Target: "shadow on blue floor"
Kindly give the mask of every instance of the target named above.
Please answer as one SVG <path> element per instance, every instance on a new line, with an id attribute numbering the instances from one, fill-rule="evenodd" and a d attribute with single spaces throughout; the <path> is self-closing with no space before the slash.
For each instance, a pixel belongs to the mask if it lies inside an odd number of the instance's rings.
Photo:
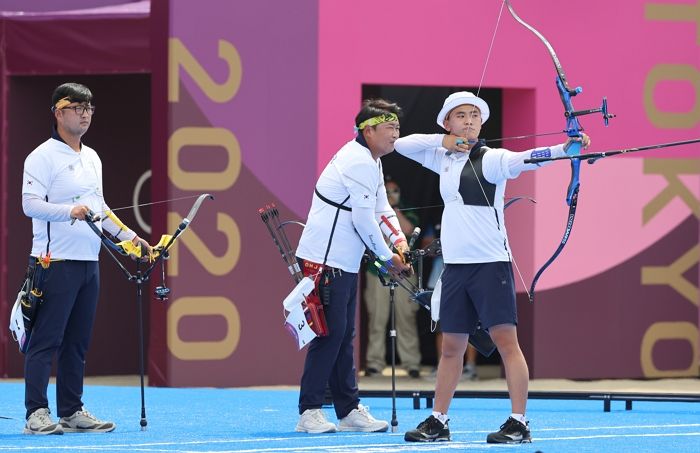
<path id="1" fill-rule="evenodd" d="M 0 452 L 23 451 L 39 452 L 74 451 L 125 452 L 290 452 L 327 451 L 337 453 L 355 451 L 369 452 L 459 450 L 478 451 L 509 449 L 520 452 L 671 452 L 700 452 L 700 405 L 692 403 L 635 402 L 633 411 L 624 411 L 624 402 L 612 402 L 612 412 L 604 413 L 601 402 L 585 401 L 531 400 L 528 409 L 534 442 L 528 445 L 508 446 L 485 444 L 486 433 L 497 430 L 510 413 L 508 400 L 456 399 L 450 411 L 453 442 L 422 444 L 405 443 L 402 432 L 414 427 L 429 414 L 429 410 L 414 410 L 410 399 L 397 399 L 398 432 L 394 433 L 343 433 L 312 435 L 293 432 L 297 419 L 297 392 L 284 390 L 146 388 L 147 431 L 140 431 L 140 393 L 137 387 L 88 386 L 85 391 L 86 408 L 99 417 L 113 420 L 117 425 L 116 432 L 104 434 L 66 434 L 62 436 L 31 436 L 21 434 L 24 422 L 23 387 L 22 383 L 1 383 L 0 388 L 0 416 L 8 418 L 0 418 Z M 391 419 L 391 401 L 388 397 L 363 400 L 376 418 Z M 54 411 L 54 389 L 51 385 L 49 397 Z M 325 411 L 330 421 L 335 421 L 332 408 Z"/>

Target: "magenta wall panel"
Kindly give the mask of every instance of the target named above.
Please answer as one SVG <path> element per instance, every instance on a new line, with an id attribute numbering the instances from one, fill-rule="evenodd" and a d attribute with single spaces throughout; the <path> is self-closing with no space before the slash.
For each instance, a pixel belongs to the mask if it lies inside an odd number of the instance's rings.
<path id="1" fill-rule="evenodd" d="M 306 214 L 316 174 L 317 74 L 317 1 L 280 2 L 270 1 L 231 2 L 227 1 L 194 2 L 170 0 L 167 12 L 156 7 L 153 13 L 167 15 L 167 25 L 155 16 L 156 27 L 165 25 L 167 36 L 167 51 L 167 67 L 158 67 L 153 74 L 162 100 L 160 114 L 167 116 L 165 152 L 154 166 L 166 171 L 167 179 L 156 182 L 168 199 L 210 192 L 217 199 L 203 205 L 189 232 L 183 235 L 170 263 L 168 279 L 174 292 L 170 302 L 154 315 L 150 371 L 156 384 L 180 386 L 195 385 L 236 386 L 296 383 L 304 355 L 297 352 L 283 327 L 282 300 L 294 285 L 256 210 L 267 203 L 276 202 L 285 218 L 299 219 Z M 167 230 L 173 230 L 193 200 L 169 204 Z M 299 231 L 290 234 L 295 244 Z"/>
<path id="2" fill-rule="evenodd" d="M 434 0 L 338 1 L 303 0 L 201 1 L 172 0 L 152 3 L 150 17 L 131 22 L 104 53 L 99 41 L 84 42 L 110 19 L 106 16 L 61 18 L 71 25 L 64 37 L 86 48 L 81 60 L 57 58 L 49 34 L 40 35 L 42 17 L 4 18 L 0 88 L 2 135 L 0 175 L 6 175 L 11 112 L 6 112 L 9 75 L 66 73 L 73 66 L 98 71 L 145 72 L 152 71 L 152 199 L 180 198 L 211 192 L 217 200 L 206 203 L 171 255 L 167 279 L 174 291 L 168 305 L 151 305 L 149 373 L 153 384 L 235 386 L 297 383 L 303 358 L 283 331 L 281 301 L 293 285 L 257 214 L 258 207 L 275 200 L 284 218 L 304 220 L 316 177 L 333 153 L 350 138 L 364 84 L 422 86 L 480 86 L 503 89 L 503 135 L 508 136 L 560 130 L 565 127 L 552 62 L 541 42 L 511 17 L 499 1 Z M 533 376 L 576 378 L 697 376 L 700 360 L 698 330 L 700 147 L 694 144 L 582 164 L 580 203 L 572 235 L 564 251 L 539 282 L 537 303 L 528 306 L 523 285 L 518 284 L 521 313 L 520 332 Z M 596 115 L 580 119 L 598 151 L 700 137 L 700 35 L 695 21 L 697 6 L 688 1 L 591 0 L 572 7 L 555 0 L 511 0 L 518 14 L 547 37 L 559 56 L 570 83 L 585 89 L 573 102 L 578 109 L 597 107 L 605 95 L 617 116 L 606 129 Z M 516 261 L 527 285 L 561 240 L 566 218 L 565 190 L 570 176 L 568 164 L 556 164 L 509 184 L 509 195 L 532 195 L 539 203 L 515 205 L 506 218 Z M 152 207 L 153 231 L 172 231 L 191 206 L 192 198 Z M 7 229 L 0 234 L 0 286 L 7 295 Z M 539 137 L 505 143 L 515 151 L 564 140 L 557 137 Z M 142 51 L 144 33 L 151 33 L 151 61 Z M 4 225 L 12 223 L 4 200 L 0 214 Z M 22 51 L 21 42 L 30 42 L 36 52 Z M 436 113 L 440 105 L 424 105 Z"/>
<path id="3" fill-rule="evenodd" d="M 304 218 L 315 177 L 338 147 L 352 137 L 352 121 L 360 103 L 363 84 L 454 86 L 481 86 L 503 89 L 503 132 L 505 136 L 562 130 L 564 123 L 552 62 L 543 44 L 501 8 L 501 2 L 423 1 L 283 2 L 170 1 L 168 14 L 169 74 L 167 197 L 211 191 L 218 200 L 204 208 L 193 229 L 202 243 L 183 241 L 178 274 L 171 277 L 176 300 L 161 314 L 166 328 L 153 340 L 167 345 L 159 373 L 169 385 L 242 385 L 296 382 L 303 354 L 296 353 L 282 331 L 279 302 L 291 285 L 254 211 L 269 199 L 278 201 L 287 217 Z M 521 284 L 521 334 L 533 376 L 579 378 L 685 376 L 698 374 L 698 193 L 697 145 L 584 164 L 579 208 L 572 236 L 564 252 L 540 281 L 536 304 L 528 307 Z M 682 4 L 593 0 L 570 11 L 554 0 L 513 1 L 514 9 L 552 42 L 571 84 L 585 87 L 574 103 L 578 109 L 597 107 L 605 95 L 617 117 L 607 129 L 595 115 L 581 120 L 597 151 L 698 137 L 699 58 L 697 28 Z M 559 243 L 566 219 L 565 189 L 569 179 L 568 163 L 552 167 L 512 182 L 509 194 L 535 196 L 538 205 L 513 207 L 507 219 L 517 264 L 527 285 Z M 552 137 L 507 142 L 513 151 L 564 141 Z M 171 227 L 186 209 L 172 213 Z M 493 32 L 502 13 L 490 54 Z"/>
<path id="4" fill-rule="evenodd" d="M 521 304 L 521 331 L 533 376 L 575 378 L 697 376 L 699 360 L 698 319 L 698 226 L 700 185 L 697 144 L 582 165 L 582 186 L 573 234 L 562 254 L 540 280 L 538 299 L 533 307 Z M 544 44 L 502 9 L 502 2 L 467 2 L 454 0 L 383 2 L 360 0 L 353 2 L 321 2 L 319 41 L 319 169 L 348 137 L 363 83 L 390 84 L 501 87 L 504 91 L 504 136 L 553 131 L 564 129 L 563 111 L 554 82 L 555 70 Z M 605 129 L 599 116 L 583 117 L 581 122 L 593 139 L 592 152 L 700 137 L 700 39 L 692 2 L 605 1 L 593 0 L 571 7 L 554 0 L 511 1 L 517 13 L 550 40 L 572 85 L 582 85 L 585 91 L 573 101 L 578 109 L 597 107 L 606 95 L 617 118 Z M 570 170 L 566 163 L 521 178 L 509 187 L 510 196 L 528 194 L 537 199 L 538 205 L 513 207 L 506 219 L 516 260 L 527 284 L 555 249 L 563 233 L 568 209 L 564 201 Z M 515 151 L 562 140 L 547 137 L 506 144 Z M 485 64 L 500 12 L 501 18 L 487 65 Z M 424 106 L 437 113 L 441 105 Z"/>

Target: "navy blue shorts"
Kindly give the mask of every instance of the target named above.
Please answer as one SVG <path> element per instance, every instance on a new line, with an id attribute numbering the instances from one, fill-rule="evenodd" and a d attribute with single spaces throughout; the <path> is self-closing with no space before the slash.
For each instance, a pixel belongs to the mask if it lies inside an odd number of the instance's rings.
<path id="1" fill-rule="evenodd" d="M 440 315 L 441 331 L 450 333 L 474 334 L 478 321 L 486 329 L 501 324 L 510 324 L 517 325 L 517 316 L 515 286 L 511 262 L 493 262 L 473 264 L 446 264 L 442 277 L 442 283 L 440 307 Z"/>

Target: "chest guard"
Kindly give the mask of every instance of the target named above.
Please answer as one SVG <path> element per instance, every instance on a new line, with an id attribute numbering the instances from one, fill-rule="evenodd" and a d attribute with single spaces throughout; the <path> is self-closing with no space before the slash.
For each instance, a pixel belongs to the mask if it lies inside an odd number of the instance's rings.
<path id="1" fill-rule="evenodd" d="M 471 151 L 469 158 L 471 165 L 468 161 L 464 166 L 460 178 L 459 192 L 465 205 L 482 206 L 493 206 L 495 197 L 496 185 L 489 182 L 484 178 L 482 167 L 484 154 L 491 149 L 482 144 L 484 143 L 479 141 Z"/>

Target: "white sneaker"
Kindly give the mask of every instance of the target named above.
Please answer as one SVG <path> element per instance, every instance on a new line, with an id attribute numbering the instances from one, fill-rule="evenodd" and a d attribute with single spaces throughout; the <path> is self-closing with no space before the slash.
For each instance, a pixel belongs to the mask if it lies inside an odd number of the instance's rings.
<path id="1" fill-rule="evenodd" d="M 27 420 L 23 433 L 26 434 L 47 435 L 52 434 L 63 434 L 64 432 L 61 425 L 53 421 L 50 416 L 50 412 L 48 408 L 39 408 L 32 413 Z"/>
<path id="2" fill-rule="evenodd" d="M 117 427 L 113 422 L 105 421 L 101 421 L 84 409 L 84 407 L 69 417 L 61 417 L 59 421 L 62 427 L 64 432 L 74 433 L 77 432 L 111 432 Z"/>
<path id="3" fill-rule="evenodd" d="M 353 410 L 345 417 L 339 421 L 339 431 L 346 431 L 369 432 L 383 432 L 387 431 L 389 427 L 389 423 L 385 421 L 375 419 L 369 412 L 369 407 L 359 404 L 357 409 Z"/>
<path id="4" fill-rule="evenodd" d="M 315 434 L 324 433 L 331 433 L 337 431 L 336 425 L 328 421 L 321 409 L 306 409 L 301 415 L 299 421 L 296 426 L 295 432 L 303 432 Z"/>

